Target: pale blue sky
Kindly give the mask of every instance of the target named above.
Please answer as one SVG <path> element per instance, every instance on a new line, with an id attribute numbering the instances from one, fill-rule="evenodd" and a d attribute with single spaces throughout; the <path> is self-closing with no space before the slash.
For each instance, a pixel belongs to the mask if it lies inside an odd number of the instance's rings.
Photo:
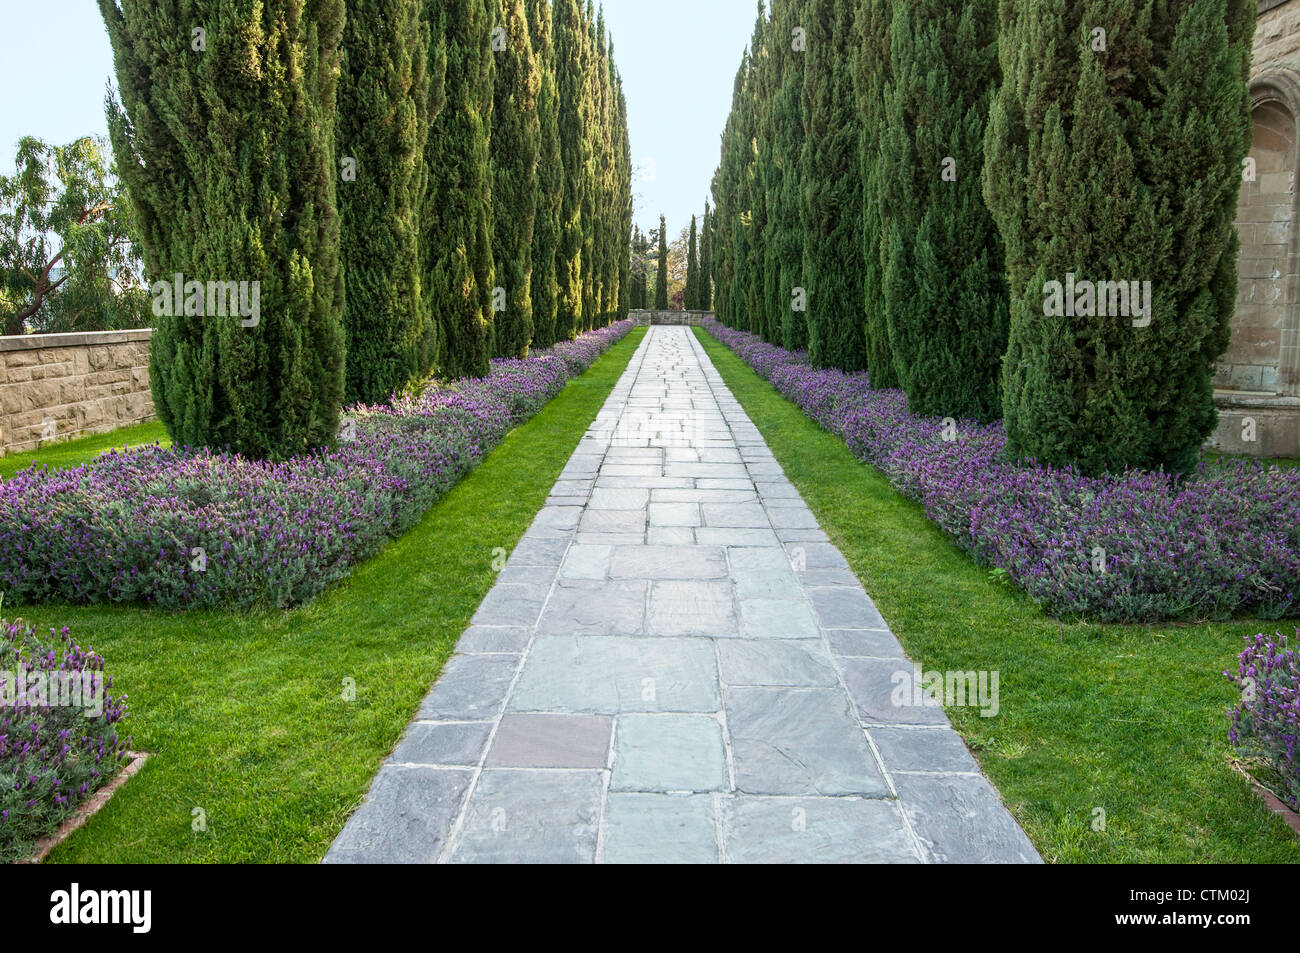
<path id="1" fill-rule="evenodd" d="M 703 206 L 719 155 L 719 138 L 729 109 L 734 75 L 752 31 L 756 8 L 755 0 L 606 0 L 604 6 L 628 100 L 634 167 L 653 169 L 654 178 L 636 181 L 637 221 L 644 228 L 657 227 L 661 210 L 667 217 L 670 235 L 676 235 Z M 0 32 L 0 90 L 4 90 L 0 118 L 0 170 L 11 171 L 15 142 L 25 134 L 64 144 L 83 134 L 106 135 L 103 104 L 106 85 L 112 74 L 111 50 L 94 0 L 0 0 L 5 25 Z"/>

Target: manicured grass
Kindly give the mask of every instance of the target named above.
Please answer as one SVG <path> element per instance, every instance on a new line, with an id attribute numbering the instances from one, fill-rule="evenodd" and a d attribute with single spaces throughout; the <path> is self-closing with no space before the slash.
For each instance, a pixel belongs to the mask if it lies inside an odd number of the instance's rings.
<path id="1" fill-rule="evenodd" d="M 161 422 L 155 421 L 109 432 L 54 444 L 41 449 L 0 457 L 0 479 L 7 479 L 34 463 L 46 464 L 52 469 L 66 468 L 86 461 L 107 450 L 157 443 L 169 447 L 170 441 Z"/>
<path id="2" fill-rule="evenodd" d="M 1211 862 L 1234 863 L 1300 862 L 1300 839 L 1268 811 L 1227 763 L 1226 712 L 1235 692 L 1220 672 L 1234 666 L 1244 635 L 1289 626 L 1273 623 L 1136 626 L 1063 624 L 1049 618 L 1020 591 L 1002 584 L 979 567 L 870 467 L 858 461 L 839 438 L 821 429 L 705 331 L 695 331 L 711 359 L 831 538 L 850 563 L 913 659 L 927 671 L 1000 671 L 1001 711 L 994 719 L 981 718 L 974 707 L 947 712 L 1036 846 L 1048 862 Z M 1094 810 L 1105 811 L 1105 831 L 1093 831 Z"/>
<path id="3" fill-rule="evenodd" d="M 50 857 L 52 862 L 318 862 L 404 730 L 493 581 L 493 548 L 515 546 L 643 337 L 638 328 L 505 442 L 425 515 L 422 523 L 355 570 L 351 579 L 300 610 L 249 614 L 230 612 L 169 613 L 133 608 L 43 606 L 24 615 L 42 625 L 65 625 L 104 656 L 117 688 L 129 694 L 134 748 L 153 753 L 145 768 L 116 794 L 102 812 Z M 207 831 L 195 831 L 197 809 L 203 812 Z M 343 699 L 349 680 L 355 683 L 355 701 Z"/>

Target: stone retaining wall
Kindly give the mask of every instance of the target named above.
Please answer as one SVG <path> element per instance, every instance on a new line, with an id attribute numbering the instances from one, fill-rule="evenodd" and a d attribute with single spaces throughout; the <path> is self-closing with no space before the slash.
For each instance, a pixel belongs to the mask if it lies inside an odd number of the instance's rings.
<path id="1" fill-rule="evenodd" d="M 645 325 L 683 325 L 696 326 L 701 324 L 705 317 L 713 316 L 713 311 L 689 311 L 631 310 L 628 315 L 635 323 Z"/>
<path id="2" fill-rule="evenodd" d="M 126 331 L 12 336 L 0 336 L 0 454 L 29 451 L 51 442 L 109 431 L 155 419 L 148 374 L 150 329 Z"/>

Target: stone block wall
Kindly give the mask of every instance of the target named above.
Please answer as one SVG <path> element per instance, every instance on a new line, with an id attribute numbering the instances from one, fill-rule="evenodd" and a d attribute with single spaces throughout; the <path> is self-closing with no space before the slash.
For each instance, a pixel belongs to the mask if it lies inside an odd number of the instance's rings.
<path id="1" fill-rule="evenodd" d="M 714 312 L 710 311 L 684 311 L 634 310 L 629 312 L 629 317 L 638 324 L 655 325 L 684 325 L 695 326 L 700 325 L 705 317 L 712 316 Z"/>
<path id="2" fill-rule="evenodd" d="M 29 451 L 52 442 L 103 432 L 155 419 L 148 374 L 150 329 L 132 331 L 12 336 L 0 337 L 0 454 Z"/>

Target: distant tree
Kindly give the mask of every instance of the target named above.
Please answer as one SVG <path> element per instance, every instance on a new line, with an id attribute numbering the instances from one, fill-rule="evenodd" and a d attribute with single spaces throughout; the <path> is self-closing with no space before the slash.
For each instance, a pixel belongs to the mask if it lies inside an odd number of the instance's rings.
<path id="1" fill-rule="evenodd" d="M 665 218 L 661 214 L 658 244 L 658 263 L 656 275 L 655 310 L 667 310 L 669 306 L 668 290 L 669 268 L 669 244 L 667 239 Z"/>
<path id="2" fill-rule="evenodd" d="M 686 278 L 684 288 L 684 307 L 689 310 L 700 310 L 697 220 L 694 214 L 691 220 L 687 258 Z"/>
<path id="3" fill-rule="evenodd" d="M 86 136 L 60 148 L 27 136 L 18 142 L 14 176 L 0 176 L 0 318 L 4 334 L 17 335 L 27 332 L 86 331 L 147 327 L 152 323 L 148 296 L 142 282 L 142 266 L 132 238 L 131 205 L 112 169 L 106 141 Z"/>
<path id="4" fill-rule="evenodd" d="M 712 249 L 712 216 L 709 204 L 706 200 L 702 226 L 699 277 L 699 290 L 698 297 L 700 308 L 704 310 L 712 310 L 712 270 L 713 266 Z"/>

